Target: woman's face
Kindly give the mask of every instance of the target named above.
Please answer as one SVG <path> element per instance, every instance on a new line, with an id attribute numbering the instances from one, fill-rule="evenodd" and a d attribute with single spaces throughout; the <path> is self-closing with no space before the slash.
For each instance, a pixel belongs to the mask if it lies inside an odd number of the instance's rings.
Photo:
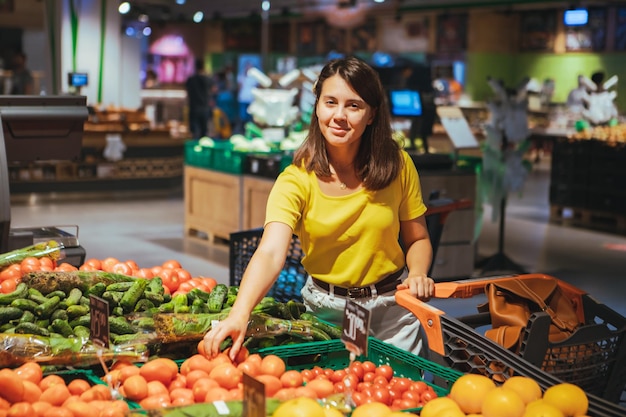
<path id="1" fill-rule="evenodd" d="M 334 146 L 338 147 L 359 144 L 361 137 L 366 128 L 372 121 L 374 117 L 374 111 L 353 89 L 345 80 L 338 75 L 333 75 L 324 81 L 316 109 L 320 129 L 329 146 Z"/>

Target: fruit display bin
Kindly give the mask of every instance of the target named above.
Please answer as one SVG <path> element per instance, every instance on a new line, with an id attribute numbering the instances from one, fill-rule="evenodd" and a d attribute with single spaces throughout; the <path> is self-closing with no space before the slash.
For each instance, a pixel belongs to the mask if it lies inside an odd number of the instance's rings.
<path id="1" fill-rule="evenodd" d="M 390 365 L 394 371 L 394 376 L 410 378 L 415 381 L 423 381 L 432 386 L 438 396 L 447 396 L 452 385 L 463 373 L 459 371 L 443 366 L 369 336 L 368 341 L 368 351 L 366 355 L 357 356 L 355 360 L 362 361 L 368 360 L 378 365 Z M 273 354 L 282 358 L 285 362 L 288 369 L 302 370 L 311 368 L 315 366 L 337 370 L 349 367 L 350 363 L 350 354 L 341 340 L 336 339 L 328 341 L 318 341 L 264 348 L 254 351 L 263 356 Z"/>
<path id="2" fill-rule="evenodd" d="M 544 312 L 532 314 L 523 335 L 523 348 L 519 355 L 486 338 L 478 329 L 490 323 L 489 312 L 459 317 L 451 317 L 441 310 L 411 296 L 407 289 L 396 292 L 396 302 L 414 313 L 422 324 L 428 341 L 430 360 L 466 373 L 478 373 L 488 375 L 496 381 L 503 381 L 516 374 L 533 378 L 545 389 L 560 382 L 572 382 L 584 389 L 589 397 L 589 414 L 598 417 L 612 417 L 625 416 L 624 400 L 626 377 L 623 372 L 626 366 L 626 318 L 599 302 L 583 291 L 561 280 L 557 280 L 560 290 L 577 305 L 577 313 L 585 322 L 569 338 L 557 343 L 550 343 L 547 338 L 550 317 Z M 550 276 L 541 274 L 524 274 L 515 276 L 473 279 L 435 284 L 435 297 L 444 299 L 453 298 L 470 299 L 484 294 L 485 283 L 514 279 L 556 279 Z"/>
<path id="3" fill-rule="evenodd" d="M 307 276 L 306 272 L 300 262 L 303 256 L 302 249 L 298 238 L 294 235 L 292 239 L 284 266 L 277 280 L 266 295 L 272 297 L 281 302 L 292 300 L 302 301 L 300 291 L 303 286 Z M 257 248 L 263 232 L 263 228 L 258 228 L 249 230 L 236 232 L 230 234 L 229 245 L 229 284 L 232 286 L 239 285 L 244 272 L 254 252 Z"/>

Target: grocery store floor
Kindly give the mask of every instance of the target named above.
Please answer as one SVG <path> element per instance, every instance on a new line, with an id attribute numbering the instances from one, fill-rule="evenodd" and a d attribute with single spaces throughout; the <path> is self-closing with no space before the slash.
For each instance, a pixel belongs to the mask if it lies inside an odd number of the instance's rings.
<path id="1" fill-rule="evenodd" d="M 112 256 L 122 260 L 133 259 L 142 267 L 158 265 L 169 259 L 176 259 L 194 275 L 211 276 L 224 283 L 228 282 L 228 247 L 222 244 L 199 243 L 196 238 L 184 237 L 184 197 L 180 191 L 166 195 L 148 195 L 121 192 L 115 195 L 13 196 L 12 201 L 12 227 L 79 225 L 79 242 L 86 251 L 87 257 L 103 258 Z M 550 206 L 548 198 L 550 161 L 546 156 L 537 163 L 528 178 L 521 194 L 509 196 L 506 214 L 504 252 L 527 271 L 549 274 L 578 286 L 623 315 L 626 315 L 626 302 L 623 295 L 626 288 L 626 236 L 593 231 L 549 223 Z M 477 259 L 480 260 L 496 252 L 498 247 L 498 222 L 491 222 L 491 207 L 485 203 L 482 228 L 477 241 Z M 445 304 L 444 311 L 454 314 L 450 309 L 463 308 L 463 303 Z"/>

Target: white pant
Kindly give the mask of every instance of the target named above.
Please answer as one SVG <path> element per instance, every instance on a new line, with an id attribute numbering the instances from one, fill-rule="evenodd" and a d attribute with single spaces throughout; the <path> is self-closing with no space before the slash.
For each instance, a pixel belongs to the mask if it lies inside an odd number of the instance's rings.
<path id="1" fill-rule="evenodd" d="M 352 299 L 357 303 L 371 311 L 370 330 L 369 335 L 375 338 L 417 355 L 422 354 L 422 335 L 420 329 L 420 323 L 413 313 L 395 303 L 395 290 L 382 294 L 374 295 L 370 297 Z M 342 325 L 346 299 L 340 296 L 330 294 L 316 285 L 309 276 L 301 292 L 304 303 L 309 311 L 321 319 L 338 326 Z"/>

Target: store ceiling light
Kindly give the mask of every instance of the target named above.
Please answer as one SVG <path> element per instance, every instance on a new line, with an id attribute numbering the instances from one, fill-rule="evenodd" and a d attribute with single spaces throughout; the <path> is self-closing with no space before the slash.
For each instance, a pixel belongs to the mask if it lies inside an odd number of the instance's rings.
<path id="1" fill-rule="evenodd" d="M 204 16 L 203 12 L 201 11 L 197 11 L 193 16 L 193 20 L 195 23 L 199 23 L 203 20 Z"/>
<path id="2" fill-rule="evenodd" d="M 120 14 L 126 14 L 130 12 L 131 6 L 129 2 L 125 1 L 126 2 L 123 2 L 119 5 L 118 10 Z"/>

